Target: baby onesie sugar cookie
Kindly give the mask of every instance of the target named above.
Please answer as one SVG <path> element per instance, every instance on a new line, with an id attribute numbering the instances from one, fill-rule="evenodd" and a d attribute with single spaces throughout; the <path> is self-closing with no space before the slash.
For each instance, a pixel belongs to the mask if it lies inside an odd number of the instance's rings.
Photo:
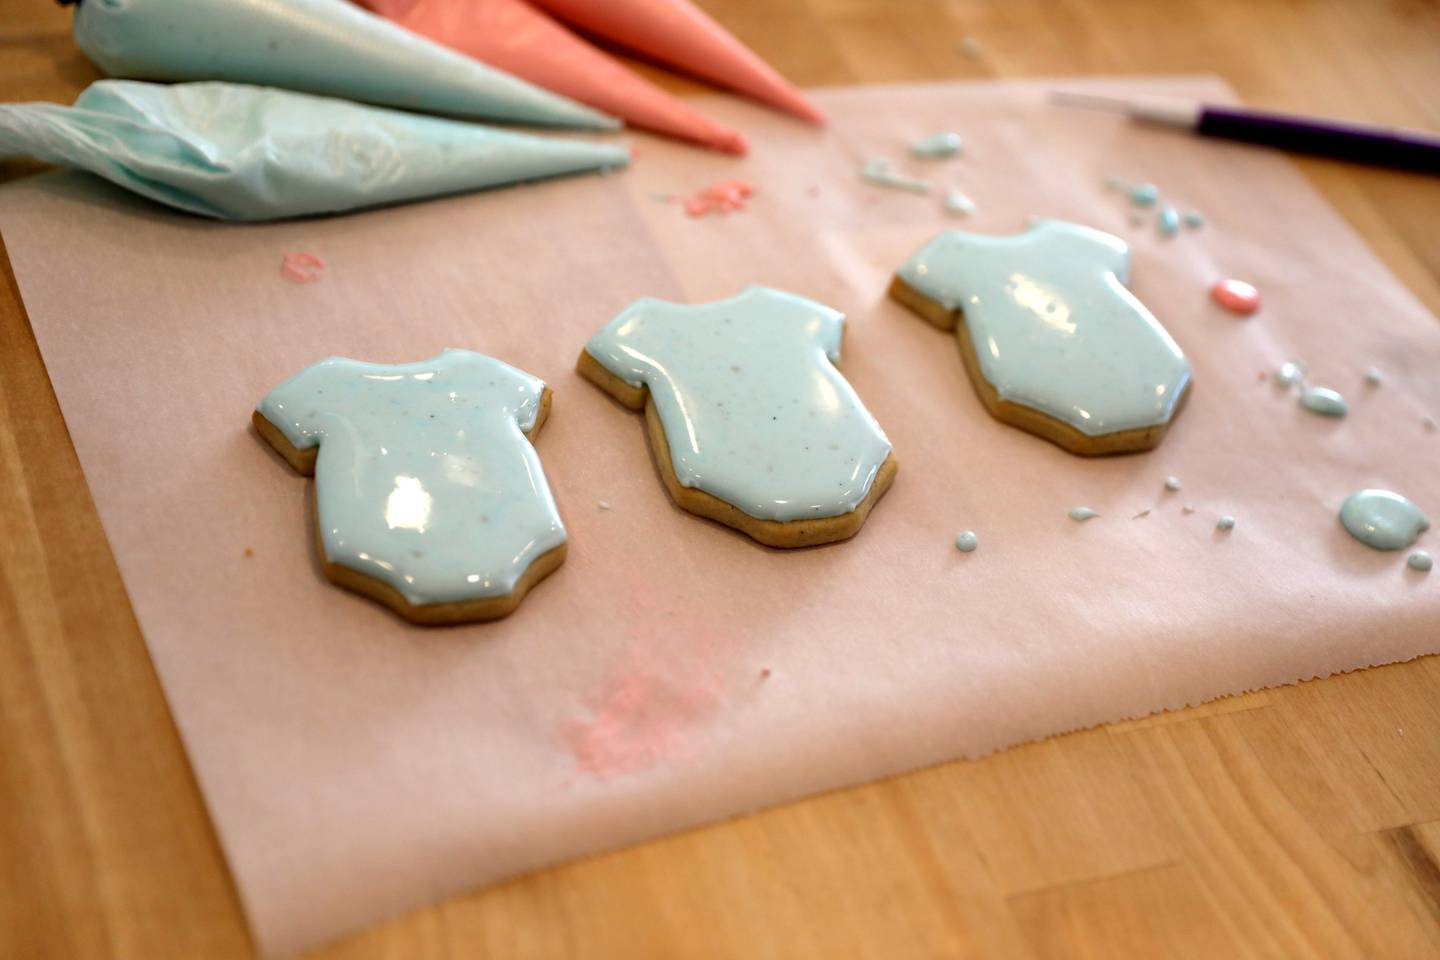
<path id="1" fill-rule="evenodd" d="M 1129 250 L 1121 239 L 1097 230 L 1065 222 L 1042 220 L 1020 235 L 994 237 L 953 230 L 940 233 L 907 260 L 892 280 L 890 296 L 942 330 L 955 330 L 967 371 L 983 403 L 995 418 L 1041 436 L 1076 454 L 1094 455 L 1146 450 L 1157 445 L 1187 398 L 1192 379 L 1189 361 L 1161 324 L 1127 288 Z"/>
<path id="2" fill-rule="evenodd" d="M 256 430 L 301 474 L 314 475 L 320 546 L 326 576 L 333 582 L 381 602 L 412 622 L 429 624 L 494 619 L 510 614 L 534 585 L 561 565 L 566 556 L 566 533 L 532 442 L 549 414 L 551 392 L 542 381 L 500 361 L 465 350 L 448 349 L 432 359 L 412 364 L 384 365 L 331 357 L 303 370 L 270 392 L 252 414 Z"/>
<path id="3" fill-rule="evenodd" d="M 666 489 L 682 508 L 741 530 L 764 545 L 798 548 L 854 536 L 892 481 L 897 467 L 887 437 L 837 368 L 844 328 L 844 314 L 805 298 L 755 285 L 732 298 L 689 306 L 645 297 L 625 309 L 593 337 L 578 359 L 577 371 L 630 409 L 644 410 L 652 451 Z"/>

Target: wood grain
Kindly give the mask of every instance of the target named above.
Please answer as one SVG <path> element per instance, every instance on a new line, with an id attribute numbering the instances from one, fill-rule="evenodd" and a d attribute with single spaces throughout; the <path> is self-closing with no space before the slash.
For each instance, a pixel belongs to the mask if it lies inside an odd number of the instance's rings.
<path id="1" fill-rule="evenodd" d="M 1435 957 L 1440 949 L 1440 661 L 1432 658 L 1244 696 L 1073 735 L 838 793 L 535 875 L 417 912 L 316 954 L 334 960 L 443 956 L 548 957 Z M 0 289 L 0 957 L 242 957 L 251 951 L 237 899 L 152 669 L 6 265 Z M 1131 0 L 706 0 L 707 9 L 800 84 L 1101 73 L 1218 72 L 1253 104 L 1440 129 L 1440 7 L 1427 0 Z M 1440 180 L 1306 159 L 1302 169 L 1432 311 L 1440 313 Z M 68 38 L 68 13 L 44 2 L 0 0 L 0 96 L 68 101 L 96 75 Z M 969 35 L 984 45 L 979 58 L 959 56 L 954 43 Z M 0 179 L 26 174 L 34 164 L 0 163 Z M 675 90 L 695 85 L 640 67 Z"/>

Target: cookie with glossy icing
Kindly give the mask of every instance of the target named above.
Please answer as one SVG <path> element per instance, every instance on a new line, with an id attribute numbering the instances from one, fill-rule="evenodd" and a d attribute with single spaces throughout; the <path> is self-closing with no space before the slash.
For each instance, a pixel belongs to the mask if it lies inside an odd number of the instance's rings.
<path id="1" fill-rule="evenodd" d="M 626 308 L 593 337 L 579 357 L 577 371 L 630 410 L 644 410 L 651 451 L 665 488 L 682 509 L 736 528 L 769 547 L 800 547 L 842 540 L 857 533 L 894 478 L 896 462 L 885 434 L 837 367 L 845 323 L 842 313 L 805 298 L 756 285 L 731 298 L 691 306 L 645 298 Z"/>
<path id="2" fill-rule="evenodd" d="M 966 369 L 983 404 L 998 419 L 1049 440 L 1078 455 L 1098 455 L 1148 450 L 1159 444 L 1188 397 L 1193 379 L 1189 361 L 1163 326 L 1126 286 L 1130 252 L 1123 240 L 1101 231 L 1067 222 L 1042 220 L 1020 235 L 994 237 L 950 229 L 936 236 L 906 261 L 892 280 L 889 295 L 941 330 L 955 331 Z"/>
<path id="3" fill-rule="evenodd" d="M 428 361 L 387 366 L 334 357 L 308 367 L 268 393 L 253 413 L 255 430 L 301 474 L 314 476 L 318 539 L 324 572 L 332 582 L 381 602 L 409 621 L 426 624 L 495 619 L 512 613 L 535 584 L 564 563 L 567 535 L 533 443 L 549 413 L 551 393 L 542 381 L 498 360 L 463 350 L 446 350 Z"/>

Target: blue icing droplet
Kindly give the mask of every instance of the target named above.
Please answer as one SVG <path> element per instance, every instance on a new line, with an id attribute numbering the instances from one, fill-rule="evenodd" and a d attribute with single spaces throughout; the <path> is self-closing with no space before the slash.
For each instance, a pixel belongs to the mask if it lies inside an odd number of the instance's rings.
<path id="1" fill-rule="evenodd" d="M 1382 373 L 1377 367 L 1370 367 L 1365 371 L 1364 376 L 1365 383 L 1371 387 L 1377 387 L 1383 384 L 1384 378 Z"/>
<path id="2" fill-rule="evenodd" d="M 1185 227 L 1193 230 L 1201 228 L 1205 225 L 1205 219 L 1198 211 L 1188 211 L 1183 216 L 1183 222 Z"/>
<path id="3" fill-rule="evenodd" d="M 966 530 L 959 533 L 956 539 L 956 547 L 961 552 L 968 553 L 974 551 L 978 545 L 978 537 L 972 530 Z"/>
<path id="4" fill-rule="evenodd" d="M 1175 208 L 1167 206 L 1161 210 L 1157 220 L 1157 229 L 1162 236 L 1173 236 L 1179 231 L 1180 225 L 1179 216 Z"/>
<path id="5" fill-rule="evenodd" d="M 1130 199 L 1136 206 L 1147 207 L 1153 206 L 1159 200 L 1160 192 L 1154 184 L 1144 183 L 1133 187 L 1130 193 Z"/>
<path id="6" fill-rule="evenodd" d="M 1078 522 L 1082 522 L 1101 516 L 1098 512 L 1087 506 L 1078 506 L 1071 509 L 1068 514 L 1071 519 Z"/>
<path id="7" fill-rule="evenodd" d="M 1221 531 L 1232 531 L 1235 525 L 1235 520 L 1233 516 L 1226 515 L 1219 518 L 1216 524 L 1216 528 Z"/>
<path id="8" fill-rule="evenodd" d="M 1303 367 L 1295 362 L 1285 362 L 1279 367 L 1274 376 L 1274 381 L 1277 386 L 1290 387 L 1303 380 Z"/>
<path id="9" fill-rule="evenodd" d="M 962 139 L 958 133 L 947 131 L 936 133 L 921 139 L 912 144 L 911 151 L 913 155 L 923 158 L 943 158 L 953 156 L 961 152 L 963 145 Z"/>
<path id="10" fill-rule="evenodd" d="M 1433 563 L 1431 556 L 1427 551 L 1421 550 L 1416 550 L 1410 554 L 1407 560 L 1407 566 L 1415 570 L 1422 572 L 1428 572 L 1432 569 Z"/>
<path id="11" fill-rule="evenodd" d="M 1300 404 L 1308 410 L 1317 414 L 1333 418 L 1344 418 L 1348 413 L 1348 405 L 1342 396 L 1337 392 L 1331 389 L 1323 387 L 1306 387 L 1299 397 Z"/>
<path id="12" fill-rule="evenodd" d="M 1429 521 L 1414 503 L 1397 493 L 1391 491 L 1371 488 L 1352 493 L 1343 503 L 1339 513 L 1340 522 L 1350 534 L 1367 545 L 1379 550 L 1399 550 L 1412 544 L 1421 532 L 1429 528 Z"/>
<path id="13" fill-rule="evenodd" d="M 965 194 L 956 188 L 947 191 L 944 201 L 944 208 L 949 213 L 960 216 L 967 216 L 974 213 L 976 209 L 974 202 Z"/>
<path id="14" fill-rule="evenodd" d="M 867 181 L 876 185 L 916 193 L 929 193 L 932 188 L 931 182 L 894 173 L 888 160 L 881 158 L 872 158 L 863 165 L 860 171 L 860 176 Z"/>
<path id="15" fill-rule="evenodd" d="M 1164 485 L 1167 490 L 1173 492 L 1181 490 L 1181 482 L 1178 477 L 1171 475 L 1166 478 Z"/>

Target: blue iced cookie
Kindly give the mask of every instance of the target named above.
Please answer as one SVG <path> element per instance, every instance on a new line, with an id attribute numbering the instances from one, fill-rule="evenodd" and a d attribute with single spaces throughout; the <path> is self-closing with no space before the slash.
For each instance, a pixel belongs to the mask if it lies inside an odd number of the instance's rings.
<path id="1" fill-rule="evenodd" d="M 285 381 L 262 400 L 252 416 L 257 431 L 301 474 L 314 475 L 319 539 L 325 573 L 331 581 L 383 603 L 408 620 L 426 624 L 495 619 L 510 614 L 535 584 L 562 564 L 566 554 L 566 533 L 532 442 L 549 414 L 550 392 L 543 382 L 503 362 L 464 350 L 446 350 L 430 360 L 409 364 L 381 365 L 340 358 L 322 360 Z"/>
<path id="2" fill-rule="evenodd" d="M 984 405 L 997 419 L 1033 433 L 1077 454 L 1094 455 L 1146 450 L 1158 445 L 1188 396 L 1192 380 L 1190 363 L 1166 329 L 1127 288 L 1129 249 L 1121 239 L 1097 230 L 1059 221 L 1037 221 L 1026 233 L 997 237 L 952 230 L 937 235 L 904 263 L 891 282 L 890 296 L 942 330 L 955 330 L 967 371 Z"/>
<path id="3" fill-rule="evenodd" d="M 633 303 L 599 331 L 580 354 L 577 370 L 631 410 L 644 410 L 653 454 L 666 489 L 682 508 L 741 530 L 766 546 L 797 547 L 842 540 L 855 534 L 892 481 L 897 466 L 888 439 L 837 366 L 845 322 L 842 313 L 805 298 L 754 285 L 728 299 L 697 305 L 675 304 L 648 298 Z"/>

